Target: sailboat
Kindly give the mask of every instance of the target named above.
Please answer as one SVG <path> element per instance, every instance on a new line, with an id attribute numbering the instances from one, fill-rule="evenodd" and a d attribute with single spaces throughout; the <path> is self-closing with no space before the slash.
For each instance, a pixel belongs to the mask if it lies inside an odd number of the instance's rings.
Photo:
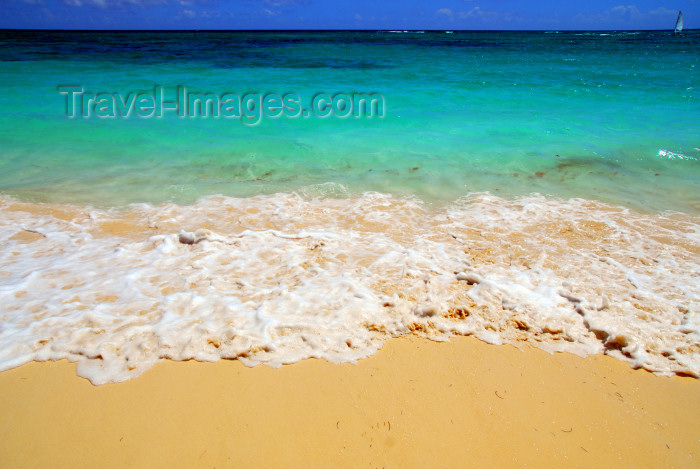
<path id="1" fill-rule="evenodd" d="M 679 11 L 674 31 L 674 34 L 677 35 L 681 33 L 683 28 L 683 18 L 682 11 Z"/>

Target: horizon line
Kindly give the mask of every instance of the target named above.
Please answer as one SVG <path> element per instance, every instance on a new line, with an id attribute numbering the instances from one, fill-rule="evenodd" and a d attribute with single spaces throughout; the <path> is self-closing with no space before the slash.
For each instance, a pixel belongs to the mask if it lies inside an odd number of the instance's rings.
<path id="1" fill-rule="evenodd" d="M 634 32 L 650 32 L 665 31 L 674 32 L 673 28 L 653 29 L 441 29 L 431 29 L 427 28 L 417 29 L 396 28 L 368 29 L 307 29 L 298 29 L 294 28 L 284 29 L 196 29 L 183 29 L 179 28 L 167 29 L 117 29 L 97 28 L 93 29 L 85 28 L 0 28 L 0 31 L 46 31 L 103 32 L 410 32 L 522 32 Z M 684 28 L 683 32 L 700 30 L 700 28 Z"/>

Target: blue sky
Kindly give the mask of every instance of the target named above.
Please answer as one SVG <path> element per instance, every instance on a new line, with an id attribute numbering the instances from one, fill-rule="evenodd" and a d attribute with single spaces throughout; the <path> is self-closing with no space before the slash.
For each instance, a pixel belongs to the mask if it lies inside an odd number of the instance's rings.
<path id="1" fill-rule="evenodd" d="M 581 2 L 542 0 L 396 0 L 391 1 L 369 0 L 0 0 L 0 28 L 115 29 L 482 29 L 672 29 L 678 9 L 683 10 L 686 28 L 700 28 L 700 0 L 680 0 L 673 2 L 658 0 L 590 0 Z"/>

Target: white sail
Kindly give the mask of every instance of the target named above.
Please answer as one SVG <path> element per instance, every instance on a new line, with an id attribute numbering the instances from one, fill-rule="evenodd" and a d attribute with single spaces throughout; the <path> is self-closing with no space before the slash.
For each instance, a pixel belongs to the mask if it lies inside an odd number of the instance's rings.
<path id="1" fill-rule="evenodd" d="M 683 27 L 683 16 L 681 11 L 679 11 L 679 12 L 676 23 L 674 33 L 678 34 L 682 31 Z"/>

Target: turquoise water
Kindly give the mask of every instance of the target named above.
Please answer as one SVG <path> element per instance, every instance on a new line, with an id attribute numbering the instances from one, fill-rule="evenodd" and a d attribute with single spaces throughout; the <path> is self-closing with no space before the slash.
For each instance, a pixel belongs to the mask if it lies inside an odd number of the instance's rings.
<path id="1" fill-rule="evenodd" d="M 699 211 L 700 158 L 700 33 L 692 30 L 677 38 L 666 32 L 455 32 L 397 33 L 384 32 L 0 32 L 0 87 L 0 192 L 32 201 L 75 202 L 112 206 L 135 202 L 191 202 L 204 195 L 221 194 L 240 197 L 294 190 L 358 194 L 367 190 L 418 197 L 429 202 L 449 202 L 476 190 L 511 196 L 536 192 L 557 197 L 585 197 L 651 210 Z M 316 92 L 375 92 L 385 97 L 384 118 L 265 118 L 254 127 L 226 118 L 166 118 L 70 119 L 65 116 L 65 96 L 58 93 L 58 85 L 78 85 L 91 92 L 127 93 L 162 86 L 174 97 L 178 84 L 194 91 L 249 93 L 297 93 L 305 105 Z"/>
<path id="2" fill-rule="evenodd" d="M 347 363 L 373 354 L 388 338 L 412 333 L 437 339 L 466 334 L 494 344 L 528 342 L 551 352 L 605 353 L 656 373 L 700 376 L 700 257 L 700 59 L 700 32 L 514 32 L 34 32 L 0 31 L 0 330 L 0 371 L 37 359 L 78 361 L 77 373 L 97 384 L 132 379 L 163 359 L 212 361 L 224 358 L 277 366 L 312 357 Z M 174 100 L 181 86 L 194 93 L 297 96 L 277 119 L 266 115 L 257 123 L 219 116 L 180 118 L 175 111 L 160 117 L 67 117 L 64 90 L 69 86 L 125 101 L 163 89 L 166 101 Z M 318 93 L 375 93 L 383 99 L 382 117 L 320 117 L 309 104 Z M 100 100 L 101 116 L 113 111 Z"/>

